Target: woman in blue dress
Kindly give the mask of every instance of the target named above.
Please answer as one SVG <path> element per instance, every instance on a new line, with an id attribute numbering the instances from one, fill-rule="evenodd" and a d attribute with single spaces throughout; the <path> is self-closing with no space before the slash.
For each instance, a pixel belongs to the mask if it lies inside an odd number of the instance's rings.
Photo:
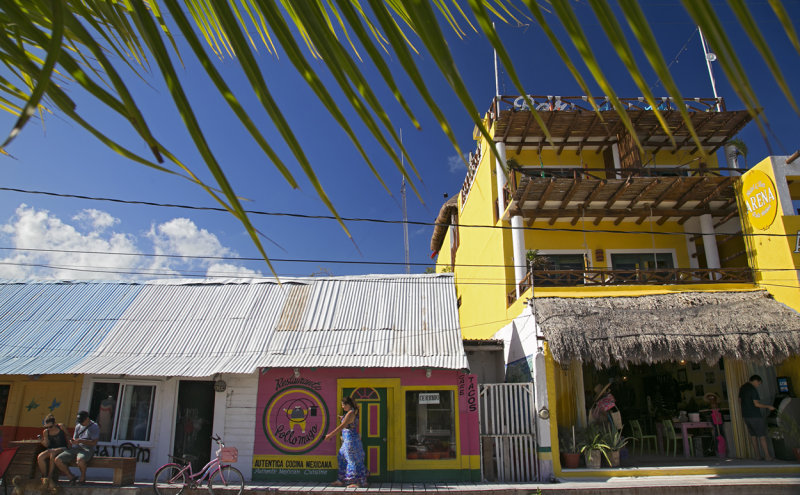
<path id="1" fill-rule="evenodd" d="M 352 398 L 347 397 L 342 400 L 342 407 L 344 414 L 339 425 L 332 431 L 326 435 L 325 440 L 334 439 L 338 433 L 342 432 L 342 444 L 338 454 L 338 479 L 331 484 L 334 486 L 363 487 L 367 486 L 367 474 L 365 466 L 365 455 L 358 431 L 358 408 Z"/>

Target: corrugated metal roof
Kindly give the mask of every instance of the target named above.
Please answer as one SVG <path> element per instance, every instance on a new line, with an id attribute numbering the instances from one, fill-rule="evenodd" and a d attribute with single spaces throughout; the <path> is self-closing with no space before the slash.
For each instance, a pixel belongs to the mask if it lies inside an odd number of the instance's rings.
<path id="1" fill-rule="evenodd" d="M 216 373 L 250 373 L 261 367 L 430 367 L 454 369 L 468 369 L 458 322 L 456 294 L 452 275 L 379 275 L 281 280 L 281 286 L 273 280 L 232 279 L 221 281 L 160 281 L 128 283 L 96 282 L 0 282 L 0 374 L 120 374 L 144 376 L 210 376 Z"/>

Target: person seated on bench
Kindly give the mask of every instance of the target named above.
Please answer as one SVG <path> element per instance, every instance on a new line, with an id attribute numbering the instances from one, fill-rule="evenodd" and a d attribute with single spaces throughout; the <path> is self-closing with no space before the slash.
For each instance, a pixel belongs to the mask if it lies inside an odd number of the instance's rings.
<path id="1" fill-rule="evenodd" d="M 68 476 L 70 484 L 85 483 L 87 464 L 94 454 L 94 450 L 99 438 L 99 428 L 98 424 L 91 420 L 87 411 L 80 411 L 77 416 L 77 422 L 70 447 L 56 457 L 55 462 L 60 471 Z M 76 464 L 80 470 L 80 478 L 73 476 L 68 467 L 72 463 Z"/>
<path id="2" fill-rule="evenodd" d="M 41 435 L 41 443 L 45 450 L 38 455 L 37 460 L 43 482 L 52 477 L 55 466 L 54 459 L 67 448 L 68 440 L 67 434 L 62 424 L 57 423 L 54 416 L 51 414 L 44 419 L 45 428 Z M 48 459 L 50 463 L 48 468 Z"/>

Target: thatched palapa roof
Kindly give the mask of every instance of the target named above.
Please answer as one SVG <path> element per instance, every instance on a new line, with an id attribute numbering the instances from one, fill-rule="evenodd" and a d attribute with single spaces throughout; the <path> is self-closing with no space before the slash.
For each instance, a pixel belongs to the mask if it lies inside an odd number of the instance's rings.
<path id="1" fill-rule="evenodd" d="M 556 361 L 565 363 L 574 358 L 605 367 L 615 361 L 623 365 L 678 360 L 715 362 L 724 357 L 767 363 L 777 363 L 792 355 L 800 355 L 800 313 L 774 300 L 767 291 L 746 291 L 742 292 L 690 292 L 632 297 L 604 297 L 582 298 L 549 297 L 535 299 L 536 317 Z"/>
<path id="2" fill-rule="evenodd" d="M 457 195 L 451 198 L 443 204 L 435 222 L 436 224 L 432 235 L 430 247 L 433 252 L 436 253 L 440 250 L 449 226 L 451 222 L 451 216 L 458 211 Z"/>

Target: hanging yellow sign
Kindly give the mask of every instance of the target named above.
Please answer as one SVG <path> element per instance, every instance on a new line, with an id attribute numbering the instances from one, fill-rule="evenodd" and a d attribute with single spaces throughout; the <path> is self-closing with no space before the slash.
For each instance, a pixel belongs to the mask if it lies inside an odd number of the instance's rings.
<path id="1" fill-rule="evenodd" d="M 771 225 L 776 217 L 779 205 L 777 199 L 775 185 L 769 176 L 763 172 L 756 170 L 749 172 L 744 176 L 742 186 L 743 197 L 747 211 L 747 215 L 751 224 L 756 228 L 760 230 L 765 230 Z"/>

